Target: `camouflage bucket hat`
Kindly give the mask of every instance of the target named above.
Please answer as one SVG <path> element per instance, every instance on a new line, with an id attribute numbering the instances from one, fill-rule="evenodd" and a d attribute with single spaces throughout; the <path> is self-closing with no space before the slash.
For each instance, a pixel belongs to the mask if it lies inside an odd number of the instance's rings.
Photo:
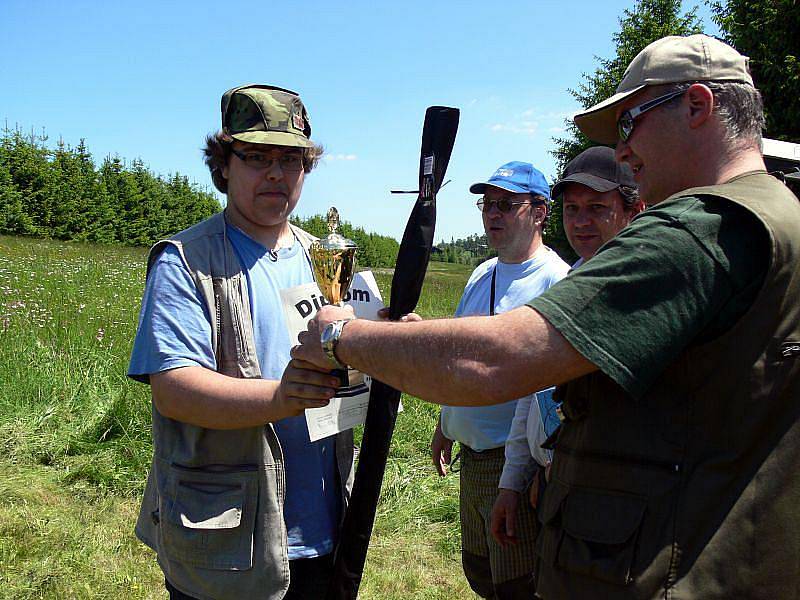
<path id="1" fill-rule="evenodd" d="M 314 143 L 310 140 L 311 126 L 308 114 L 298 94 L 290 90 L 266 85 L 244 85 L 227 91 L 222 97 L 221 106 L 223 132 L 242 142 L 298 147 L 312 147 Z"/>

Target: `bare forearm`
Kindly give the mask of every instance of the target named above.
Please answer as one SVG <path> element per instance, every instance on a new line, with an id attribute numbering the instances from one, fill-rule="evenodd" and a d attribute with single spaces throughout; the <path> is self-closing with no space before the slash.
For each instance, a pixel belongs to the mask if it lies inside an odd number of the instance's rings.
<path id="1" fill-rule="evenodd" d="M 229 377 L 202 367 L 184 367 L 152 375 L 151 382 L 155 406 L 162 415 L 176 420 L 211 429 L 233 429 L 258 426 L 302 413 L 305 409 L 325 406 L 334 395 L 337 381 L 326 368 L 322 368 L 293 359 L 285 369 L 280 381 L 259 379 L 242 379 Z"/>
<path id="2" fill-rule="evenodd" d="M 202 427 L 217 429 L 231 429 L 257 426 L 280 419 L 287 415 L 281 415 L 276 398 L 279 382 L 265 379 L 236 379 L 199 366 L 178 368 L 150 376 L 154 403 L 161 414 L 170 418 Z"/>
<path id="3" fill-rule="evenodd" d="M 342 361 L 392 386 L 432 402 L 456 405 L 486 405 L 507 401 L 574 378 L 597 368 L 582 356 L 538 313 L 527 306 L 514 311 L 493 317 L 474 317 L 407 323 L 385 323 L 356 320 L 347 324 L 337 346 L 337 354 Z"/>

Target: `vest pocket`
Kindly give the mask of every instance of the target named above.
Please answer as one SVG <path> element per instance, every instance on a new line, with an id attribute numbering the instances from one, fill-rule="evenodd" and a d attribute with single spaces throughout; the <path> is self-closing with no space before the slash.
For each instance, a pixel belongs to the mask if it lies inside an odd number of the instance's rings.
<path id="1" fill-rule="evenodd" d="M 554 566 L 571 572 L 614 584 L 628 584 L 631 580 L 631 570 L 635 559 L 638 536 L 647 504 L 646 497 L 588 488 L 569 488 L 555 480 L 550 482 L 542 508 L 543 529 L 540 541 L 540 555 L 554 557 Z"/>
<path id="2" fill-rule="evenodd" d="M 164 551 L 170 560 L 203 568 L 219 570 L 244 570 L 252 568 L 255 523 L 258 487 L 257 470 L 240 470 L 224 472 L 217 472 L 171 466 L 169 491 L 160 497 L 161 531 Z"/>

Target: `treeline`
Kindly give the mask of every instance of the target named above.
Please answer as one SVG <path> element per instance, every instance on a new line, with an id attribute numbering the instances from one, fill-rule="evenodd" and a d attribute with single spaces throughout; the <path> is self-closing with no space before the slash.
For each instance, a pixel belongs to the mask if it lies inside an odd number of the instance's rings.
<path id="1" fill-rule="evenodd" d="M 138 158 L 128 166 L 120 157 L 106 157 L 98 169 L 83 139 L 74 149 L 60 140 L 54 150 L 47 145 L 48 136 L 5 128 L 0 136 L 0 234 L 30 236 L 108 244 L 148 246 L 204 219 L 219 211 L 221 206 L 215 195 L 190 182 L 187 177 L 176 173 L 167 177 L 156 175 Z M 359 264 L 371 267 L 394 267 L 400 244 L 393 238 L 368 232 L 344 222 L 339 231 L 359 246 Z M 316 236 L 327 235 L 327 223 L 323 216 L 317 215 L 306 219 L 292 218 L 293 222 Z"/>
<path id="2" fill-rule="evenodd" d="M 83 139 L 74 149 L 60 140 L 54 149 L 48 148 L 46 135 L 27 134 L 6 128 L 0 137 L 0 233 L 101 243 L 147 246 L 219 211 L 221 207 L 215 195 L 200 188 L 178 173 L 165 177 L 153 174 L 139 158 L 128 165 L 118 157 L 106 157 L 98 169 Z"/>
<path id="3" fill-rule="evenodd" d="M 359 247 L 357 258 L 360 267 L 395 267 L 399 246 L 398 241 L 392 237 L 366 232 L 362 227 L 354 227 L 349 222 L 343 221 L 340 225 L 338 233 L 351 240 Z M 328 235 L 327 219 L 321 215 L 315 215 L 307 218 L 291 217 L 291 223 L 318 237 L 324 237 Z"/>
<path id="4" fill-rule="evenodd" d="M 473 234 L 464 239 L 453 239 L 448 243 L 443 240 L 435 246 L 431 259 L 435 261 L 471 265 L 476 265 L 491 257 L 496 255 L 496 252 L 489 247 L 487 236 L 483 235 Z"/>
<path id="5" fill-rule="evenodd" d="M 450 243 L 442 241 L 434 247 L 434 251 L 430 260 L 476 266 L 482 262 L 498 254 L 489 246 L 487 236 L 474 234 L 464 239 L 451 239 Z M 567 262 L 575 262 L 577 256 L 566 241 L 565 235 L 562 243 L 558 237 L 558 231 L 553 226 L 553 222 L 557 220 L 560 226 L 561 220 L 560 206 L 555 203 L 551 207 L 553 212 L 543 233 L 543 243 L 553 249 Z M 563 227 L 559 227 L 560 232 L 563 237 Z"/>

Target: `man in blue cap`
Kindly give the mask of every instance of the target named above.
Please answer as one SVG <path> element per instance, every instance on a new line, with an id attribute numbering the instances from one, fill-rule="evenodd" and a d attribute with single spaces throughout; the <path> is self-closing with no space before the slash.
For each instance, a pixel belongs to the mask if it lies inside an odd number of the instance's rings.
<path id="1" fill-rule="evenodd" d="M 536 514 L 527 502 L 521 501 L 516 516 L 515 543 L 501 546 L 490 535 L 490 515 L 498 490 L 505 460 L 504 451 L 518 400 L 488 407 L 443 407 L 431 444 L 432 459 L 439 474 L 443 477 L 450 462 L 453 442 L 458 441 L 461 447 L 460 504 L 463 569 L 472 589 L 482 597 L 502 600 L 533 597 L 532 576 L 534 561 L 534 545 L 537 523 Z M 470 192 L 483 195 L 477 201 L 488 242 L 499 255 L 480 264 L 471 275 L 456 311 L 456 316 L 494 315 L 516 308 L 536 297 L 565 276 L 569 268 L 556 253 L 542 244 L 542 231 L 548 216 L 550 190 L 544 176 L 530 163 L 510 162 L 497 169 L 487 182 L 471 185 Z M 503 486 L 522 494 L 530 483 L 530 478 L 519 477 L 514 481 L 503 482 Z"/>

